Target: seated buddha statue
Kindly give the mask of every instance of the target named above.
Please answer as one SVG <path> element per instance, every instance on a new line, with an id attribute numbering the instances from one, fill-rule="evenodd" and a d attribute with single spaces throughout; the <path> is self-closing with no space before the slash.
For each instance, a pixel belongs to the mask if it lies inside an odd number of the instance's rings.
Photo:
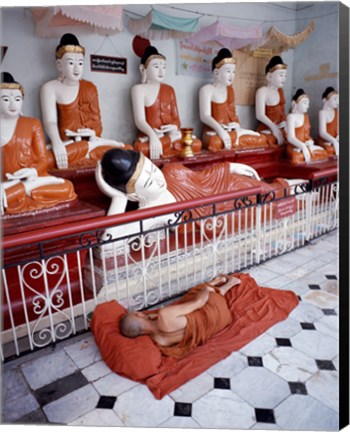
<path id="1" fill-rule="evenodd" d="M 321 147 L 314 144 L 314 141 L 310 135 L 310 125 L 309 118 L 307 114 L 310 102 L 309 98 L 306 94 L 303 89 L 298 89 L 292 99 L 292 110 L 287 116 L 287 141 L 288 141 L 286 153 L 287 153 L 287 158 L 294 163 L 300 163 L 324 160 L 328 157 L 327 152 Z"/>
<path id="2" fill-rule="evenodd" d="M 283 89 L 287 76 L 287 65 L 285 64 L 280 56 L 273 56 L 270 60 L 265 69 L 266 75 L 267 85 L 258 89 L 256 93 L 256 104 L 255 102 L 256 117 L 259 122 L 257 131 L 266 134 L 267 139 L 270 144 L 284 144 L 285 140 L 286 115 L 285 112 L 285 99 Z"/>
<path id="3" fill-rule="evenodd" d="M 236 68 L 236 59 L 233 58 L 229 49 L 222 48 L 212 62 L 212 67 L 214 80 L 213 84 L 207 84 L 200 89 L 199 96 L 200 118 L 204 125 L 202 140 L 204 148 L 214 152 L 224 149 L 245 149 L 264 148 L 269 147 L 266 136 L 254 131 L 242 128 L 236 113 L 234 90 L 232 86 L 234 79 Z"/>
<path id="4" fill-rule="evenodd" d="M 125 212 L 128 200 L 138 203 L 139 210 L 167 204 L 215 195 L 223 193 L 259 187 L 262 193 L 280 190 L 282 197 L 284 189 L 289 187 L 288 181 L 279 178 L 269 184 L 260 180 L 259 176 L 253 168 L 245 164 L 225 162 L 213 164 L 208 168 L 198 171 L 192 170 L 180 163 L 174 163 L 168 164 L 161 170 L 148 158 L 141 152 L 113 149 L 106 152 L 96 168 L 96 181 L 101 191 L 112 199 L 107 215 L 121 214 Z M 120 237 L 139 232 L 140 227 L 139 222 L 109 228 L 104 232 L 105 239 Z M 175 220 L 176 216 L 170 214 L 145 220 L 143 226 L 144 231 L 161 226 L 168 225 L 170 220 Z M 203 207 L 191 210 L 194 216 L 204 217 L 210 209 Z M 232 209 L 232 203 L 219 203 L 216 210 L 221 211 Z"/>
<path id="5" fill-rule="evenodd" d="M 95 166 L 97 161 L 107 149 L 114 147 L 126 148 L 123 143 L 112 140 L 101 138 L 102 127 L 97 88 L 93 83 L 82 79 L 85 51 L 84 47 L 80 46 L 78 39 L 73 35 L 68 33 L 63 35 L 56 49 L 56 65 L 59 75 L 57 79 L 49 81 L 42 86 L 40 96 L 44 128 L 52 143 L 52 151 L 48 155 L 49 167 L 66 168 L 72 168 L 88 166 Z"/>
<path id="6" fill-rule="evenodd" d="M 329 156 L 339 155 L 339 130 L 338 123 L 339 121 L 338 116 L 339 96 L 333 87 L 328 87 L 324 92 L 322 96 L 323 102 L 323 108 L 319 112 L 319 129 L 318 144 L 324 148 L 327 152 Z"/>
<path id="7" fill-rule="evenodd" d="M 134 144 L 135 150 L 140 151 L 152 159 L 175 156 L 180 154 L 183 146 L 180 120 L 178 112 L 176 97 L 174 89 L 169 85 L 162 83 L 165 77 L 166 67 L 166 59 L 154 46 L 147 46 L 141 59 L 140 69 L 142 82 L 133 86 L 131 91 L 133 113 L 135 124 L 141 133 L 137 138 Z M 193 153 L 200 153 L 202 145 L 201 141 L 193 136 L 193 140 L 192 149 Z"/>
<path id="8" fill-rule="evenodd" d="M 24 93 L 22 85 L 15 81 L 11 74 L 4 72 L 1 78 L 1 130 L 0 134 L 1 146 L 2 173 L 1 186 L 1 214 L 17 214 L 50 208 L 62 203 L 70 202 L 76 199 L 72 182 L 47 174 L 47 153 L 43 130 L 40 121 L 35 118 L 25 117 L 21 115 Z"/>

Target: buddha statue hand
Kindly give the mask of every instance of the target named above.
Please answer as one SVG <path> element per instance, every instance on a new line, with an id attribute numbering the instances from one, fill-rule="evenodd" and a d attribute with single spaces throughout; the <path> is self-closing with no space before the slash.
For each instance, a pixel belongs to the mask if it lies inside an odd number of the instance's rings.
<path id="1" fill-rule="evenodd" d="M 246 165 L 247 164 L 234 163 L 230 163 L 230 170 L 231 174 L 235 174 L 242 175 L 254 178 L 260 181 L 260 178 L 256 170 L 250 166 Z"/>
<path id="2" fill-rule="evenodd" d="M 224 145 L 224 148 L 227 149 L 231 149 L 232 147 L 231 138 L 228 132 L 223 128 L 219 131 L 218 135 L 220 136 L 220 137 Z"/>
<path id="3" fill-rule="evenodd" d="M 93 136 L 89 141 L 90 146 L 89 149 L 90 151 L 96 147 L 103 145 L 113 146 L 115 147 L 122 148 L 126 147 L 124 143 L 109 139 L 101 138 L 102 137 Z"/>
<path id="4" fill-rule="evenodd" d="M 244 135 L 258 136 L 261 135 L 257 132 L 239 127 L 236 130 L 237 135 L 235 145 L 239 145 L 239 138 Z"/>
<path id="5" fill-rule="evenodd" d="M 9 180 L 20 180 L 38 177 L 38 174 L 36 169 L 32 167 L 33 168 L 23 168 L 14 172 L 15 173 L 6 173 L 6 178 Z"/>
<path id="6" fill-rule="evenodd" d="M 159 138 L 155 135 L 150 137 L 150 159 L 158 159 L 161 157 L 162 153 L 162 144 Z"/>
<path id="7" fill-rule="evenodd" d="M 61 141 L 57 141 L 54 143 L 52 143 L 52 149 L 54 154 L 57 167 L 57 168 L 62 169 L 68 168 L 68 158 L 67 151 L 65 147 L 67 145 L 71 143 L 73 141 L 69 141 L 65 143 Z"/>
<path id="8" fill-rule="evenodd" d="M 240 124 L 237 122 L 231 122 L 227 124 L 222 124 L 223 128 L 226 130 L 230 131 L 235 130 L 240 128 Z"/>
<path id="9" fill-rule="evenodd" d="M 44 176 L 42 177 L 30 177 L 23 181 L 22 184 L 24 185 L 25 189 L 27 195 L 30 195 L 32 190 L 36 189 L 39 187 L 49 185 L 62 184 L 66 181 L 62 178 L 51 176 Z"/>
<path id="10" fill-rule="evenodd" d="M 309 162 L 311 159 L 310 153 L 306 144 L 303 144 L 300 148 L 299 150 L 301 150 L 304 156 L 305 162 Z"/>
<path id="11" fill-rule="evenodd" d="M 283 121 L 279 123 L 278 126 L 279 129 L 284 129 L 286 126 L 286 121 Z"/>

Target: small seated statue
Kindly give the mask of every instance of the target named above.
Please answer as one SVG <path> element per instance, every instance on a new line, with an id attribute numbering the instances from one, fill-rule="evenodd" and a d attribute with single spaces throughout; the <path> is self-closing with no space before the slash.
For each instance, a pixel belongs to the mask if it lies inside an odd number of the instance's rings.
<path id="1" fill-rule="evenodd" d="M 270 144 L 284 144 L 285 140 L 286 115 L 285 112 L 285 99 L 283 89 L 287 76 L 287 65 L 285 64 L 280 56 L 273 56 L 270 60 L 265 69 L 267 82 L 267 85 L 258 89 L 256 93 L 256 102 L 255 106 L 256 112 L 256 117 L 259 122 L 258 128 L 258 132 L 266 134 L 267 139 Z"/>
<path id="2" fill-rule="evenodd" d="M 51 141 L 53 152 L 49 152 L 49 168 L 72 168 L 94 166 L 106 150 L 113 147 L 125 148 L 125 144 L 112 140 L 101 138 L 102 126 L 97 89 L 93 83 L 82 79 L 85 51 L 84 47 L 80 46 L 79 42 L 75 35 L 67 33 L 63 35 L 56 49 L 56 65 L 59 75 L 57 79 L 49 81 L 42 86 L 40 95 L 44 128 Z"/>
<path id="3" fill-rule="evenodd" d="M 213 164 L 208 168 L 198 171 L 194 171 L 179 163 L 168 164 L 161 170 L 148 158 L 141 152 L 112 149 L 105 153 L 102 160 L 98 162 L 96 170 L 96 181 L 101 191 L 112 199 L 107 215 L 124 214 L 128 200 L 139 203 L 139 210 L 167 204 L 199 198 L 256 187 L 260 187 L 262 192 L 268 192 L 278 189 L 288 188 L 288 182 L 282 179 L 278 179 L 269 184 L 261 181 L 256 171 L 251 167 L 245 164 L 225 162 Z M 105 238 L 111 237 L 116 238 L 138 232 L 140 224 L 128 225 L 128 233 L 126 226 L 117 226 L 106 230 Z M 171 218 L 171 214 L 147 220 L 144 226 L 145 230 L 168 224 Z M 192 212 L 205 217 L 206 209 L 197 209 Z"/>
<path id="4" fill-rule="evenodd" d="M 310 135 L 310 125 L 309 118 L 307 114 L 310 102 L 309 98 L 306 94 L 303 89 L 298 89 L 292 100 L 292 110 L 287 116 L 287 141 L 288 141 L 286 153 L 287 153 L 287 158 L 294 163 L 300 163 L 323 160 L 327 159 L 328 156 L 326 151 L 322 147 L 315 145 L 313 140 Z"/>
<path id="5" fill-rule="evenodd" d="M 180 120 L 178 112 L 176 97 L 173 87 L 163 83 L 165 77 L 166 67 L 166 59 L 154 46 L 147 46 L 141 59 L 140 70 L 142 78 L 142 82 L 133 86 L 131 94 L 134 120 L 137 127 L 141 133 L 136 140 L 134 144 L 135 150 L 140 151 L 152 159 L 157 159 L 179 155 L 182 150 L 182 137 Z M 200 153 L 202 146 L 201 141 L 193 136 L 193 140 L 192 149 L 193 153 Z"/>
<path id="6" fill-rule="evenodd" d="M 224 149 L 248 149 L 265 148 L 269 147 L 266 136 L 250 130 L 244 129 L 240 126 L 239 119 L 236 113 L 234 91 L 232 86 L 234 79 L 236 68 L 236 59 L 233 58 L 231 52 L 226 48 L 222 48 L 212 62 L 212 67 L 214 80 L 214 84 L 207 84 L 200 89 L 199 96 L 200 118 L 205 126 L 203 132 L 202 139 L 204 148 L 214 152 Z"/>
<path id="7" fill-rule="evenodd" d="M 75 200 L 76 196 L 71 182 L 58 177 L 47 175 L 47 153 L 43 130 L 40 121 L 35 118 L 21 116 L 24 92 L 22 85 L 15 81 L 11 74 L 4 72 L 1 78 L 1 131 L 0 135 L 1 145 L 2 172 L 1 187 L 1 214 L 18 214 L 48 208 Z"/>
<path id="8" fill-rule="evenodd" d="M 339 96 L 333 87 L 328 87 L 324 92 L 322 96 L 323 102 L 323 108 L 319 112 L 319 129 L 318 144 L 324 148 L 327 152 L 329 156 L 339 155 L 339 139 L 338 116 Z"/>

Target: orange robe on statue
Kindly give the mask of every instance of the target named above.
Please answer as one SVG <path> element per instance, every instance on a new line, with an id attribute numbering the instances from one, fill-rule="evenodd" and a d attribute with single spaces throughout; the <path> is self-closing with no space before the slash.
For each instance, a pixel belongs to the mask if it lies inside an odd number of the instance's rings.
<path id="1" fill-rule="evenodd" d="M 310 124 L 308 115 L 304 113 L 304 121 L 303 125 L 295 129 L 295 134 L 296 138 L 304 143 L 308 140 L 312 139 L 310 135 Z M 305 161 L 303 153 L 300 151 L 295 151 L 296 147 L 288 142 L 286 152 L 287 158 L 294 163 L 304 163 Z M 319 161 L 327 159 L 328 157 L 326 150 L 315 150 L 314 152 L 310 152 L 311 161 Z"/>
<path id="2" fill-rule="evenodd" d="M 192 312 L 186 316 L 187 322 L 183 339 L 177 344 L 166 347 L 157 345 L 162 354 L 171 357 L 178 359 L 183 358 L 198 346 L 205 344 L 208 340 L 228 326 L 232 321 L 232 316 L 225 297 L 217 292 L 210 292 L 208 301 L 203 307 Z M 175 304 L 180 304 L 184 302 L 191 301 L 206 284 L 200 284 L 189 291 Z"/>
<path id="3" fill-rule="evenodd" d="M 278 124 L 286 120 L 285 107 L 285 99 L 283 89 L 279 87 L 278 91 L 279 95 L 279 103 L 275 105 L 266 105 L 266 110 L 265 114 L 273 123 Z M 269 145 L 277 144 L 277 140 L 275 136 L 271 132 L 270 128 L 260 121 L 258 125 L 257 131 L 261 133 L 265 130 L 269 130 L 272 134 L 266 134 L 267 141 L 271 144 Z M 286 133 L 282 130 L 284 137 Z"/>
<path id="4" fill-rule="evenodd" d="M 166 84 L 160 84 L 159 92 L 156 100 L 152 106 L 145 107 L 145 116 L 148 124 L 153 128 L 160 129 L 162 125 L 176 125 L 180 130 L 181 126 L 177 107 L 176 96 L 173 88 Z M 163 152 L 163 157 L 169 157 L 177 155 L 182 151 L 182 143 L 180 139 L 172 143 L 170 137 L 165 135 L 159 139 L 161 140 Z M 150 155 L 149 142 L 142 142 L 142 137 L 147 137 L 143 134 L 140 134 L 134 144 L 134 150 L 143 152 L 148 158 Z M 202 146 L 202 142 L 198 139 L 193 139 L 192 150 L 195 153 L 200 153 Z"/>
<path id="5" fill-rule="evenodd" d="M 326 127 L 327 133 L 334 137 L 335 138 L 337 137 L 339 133 L 338 122 L 338 110 L 335 110 L 335 114 L 334 118 L 331 122 L 327 123 Z M 329 145 L 326 140 L 325 140 L 320 136 L 318 136 L 318 145 L 322 146 L 327 152 L 329 157 L 330 156 L 334 156 L 335 154 L 335 150 L 333 145 Z"/>
<path id="6" fill-rule="evenodd" d="M 259 187 L 262 194 L 270 194 L 276 198 L 281 198 L 289 194 L 289 185 L 283 178 L 276 178 L 272 183 L 267 183 L 247 176 L 230 173 L 230 162 L 223 162 L 210 165 L 212 167 L 197 171 L 193 171 L 179 163 L 168 164 L 161 170 L 164 176 L 169 190 L 178 202 L 207 197 L 229 192 L 235 192 L 246 189 Z M 205 218 L 212 214 L 212 206 L 203 206 L 191 210 L 192 218 L 196 219 L 200 229 L 204 227 L 208 235 L 213 232 L 210 221 L 206 221 L 202 227 L 200 218 Z M 247 218 L 244 211 L 237 214 L 234 220 L 235 228 L 247 226 L 255 220 L 255 216 L 254 209 L 250 208 L 247 210 L 254 213 Z M 216 214 L 233 210 L 233 201 L 227 201 L 215 204 Z M 227 230 L 232 231 L 232 221 L 230 217 L 228 222 L 229 226 Z M 252 205 L 256 201 L 255 196 L 249 197 Z M 220 231 L 222 227 L 219 222 L 217 229 Z M 264 211 L 267 212 L 268 206 L 264 206 Z M 272 217 L 274 217 L 275 207 L 274 205 Z M 266 217 L 270 217 L 269 212 Z M 239 222 L 239 216 L 242 220 Z"/>
<path id="7" fill-rule="evenodd" d="M 227 100 L 222 103 L 211 102 L 212 117 L 221 124 L 228 124 L 232 122 L 239 122 L 238 116 L 236 115 L 234 90 L 230 85 L 227 89 Z M 269 143 L 268 143 L 265 135 L 256 136 L 248 135 L 242 135 L 239 139 L 238 145 L 235 145 L 237 137 L 237 131 L 229 131 L 230 138 L 231 136 L 232 149 L 248 149 L 265 148 L 269 147 Z M 205 148 L 213 152 L 215 152 L 223 149 L 224 145 L 221 139 L 217 134 L 213 135 L 208 134 L 207 132 L 214 132 L 211 128 L 205 125 L 203 129 L 202 141 Z"/>
<path id="8" fill-rule="evenodd" d="M 47 169 L 47 156 L 46 145 L 42 128 L 40 121 L 37 118 L 19 117 L 15 131 L 10 141 L 1 148 L 2 168 L 2 181 L 7 180 L 5 174 L 8 173 L 13 173 L 23 168 L 35 168 L 40 177 L 48 176 Z M 6 189 L 6 194 L 7 206 L 5 213 L 9 214 L 22 213 L 50 207 L 76 199 L 73 184 L 69 181 L 65 180 L 63 184 L 58 184 L 41 186 L 35 189 L 28 196 L 22 183 L 17 184 Z"/>
<path id="9" fill-rule="evenodd" d="M 77 97 L 72 103 L 66 104 L 57 104 L 58 120 L 59 133 L 62 141 L 70 140 L 71 138 L 66 136 L 65 130 L 68 129 L 74 131 L 78 129 L 88 128 L 94 130 L 97 137 L 101 137 L 102 131 L 102 124 L 100 112 L 97 88 L 93 83 L 85 80 L 80 80 L 79 87 L 79 91 Z M 105 152 L 114 147 L 109 145 L 100 146 L 89 152 L 89 144 L 87 140 L 82 140 L 66 146 L 69 167 L 72 168 L 95 166 L 97 161 L 100 160 Z M 49 168 L 55 168 L 56 166 L 53 151 L 48 151 L 48 164 Z M 132 147 L 126 145 L 125 149 L 132 149 Z"/>

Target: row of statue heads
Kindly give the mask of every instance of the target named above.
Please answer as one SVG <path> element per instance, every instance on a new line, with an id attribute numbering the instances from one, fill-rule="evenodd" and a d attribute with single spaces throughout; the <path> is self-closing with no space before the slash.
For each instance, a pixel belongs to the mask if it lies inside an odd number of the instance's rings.
<path id="1" fill-rule="evenodd" d="M 107 150 L 115 148 L 140 152 L 150 159 L 180 155 L 183 147 L 183 139 L 174 88 L 164 83 L 167 59 L 152 46 L 147 47 L 140 61 L 141 83 L 133 86 L 131 92 L 134 121 L 140 133 L 132 145 L 102 137 L 102 123 L 96 86 L 91 82 L 82 79 L 85 51 L 74 34 L 64 34 L 56 50 L 56 64 L 59 77 L 42 85 L 40 94 L 43 124 L 50 143 L 46 143 L 40 120 L 20 115 L 25 91 L 10 73 L 2 73 L 1 90 L 1 139 L 3 167 L 2 174 L 2 209 L 14 213 L 50 206 L 56 203 L 74 200 L 76 196 L 72 185 L 69 181 L 47 174 L 54 168 L 58 169 L 94 166 Z M 283 89 L 287 76 L 287 66 L 278 55 L 273 57 L 266 66 L 267 85 L 260 88 L 256 94 L 256 114 L 259 124 L 256 131 L 242 128 L 236 112 L 233 84 L 236 68 L 236 61 L 228 49 L 222 48 L 212 62 L 213 83 L 204 85 L 199 92 L 199 116 L 204 126 L 201 140 L 192 136 L 192 149 L 195 154 L 204 150 L 215 152 L 225 149 L 266 148 L 285 144 L 288 157 L 295 163 L 326 158 L 330 155 L 338 154 L 338 121 L 337 110 L 339 99 L 337 92 L 332 88 L 327 88 L 323 96 L 323 107 L 319 114 L 319 137 L 317 145 L 312 141 L 307 113 L 310 100 L 300 88 L 293 97 L 291 112 L 286 116 Z"/>

